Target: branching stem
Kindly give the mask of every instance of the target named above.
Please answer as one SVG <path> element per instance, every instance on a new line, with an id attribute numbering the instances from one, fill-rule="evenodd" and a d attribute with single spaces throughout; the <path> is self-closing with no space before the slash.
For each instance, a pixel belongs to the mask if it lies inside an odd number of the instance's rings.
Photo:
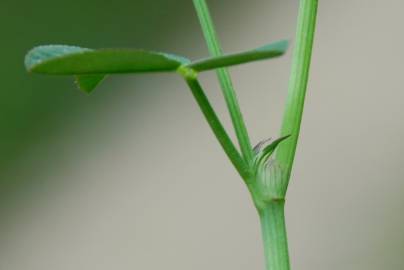
<path id="1" fill-rule="evenodd" d="M 213 132 L 224 150 L 226 154 L 242 178 L 246 181 L 251 178 L 249 168 L 246 162 L 242 158 L 240 154 L 234 145 L 220 121 L 215 112 L 196 77 L 197 76 L 190 76 L 183 72 L 181 72 L 191 91 L 201 110 Z M 184 70 L 191 73 L 194 72 L 191 70 Z"/>
<path id="2" fill-rule="evenodd" d="M 217 74 L 225 99 L 231 118 L 239 144 L 244 158 L 248 164 L 251 164 L 253 157 L 253 151 L 245 124 L 243 118 L 229 73 L 226 68 L 217 69 Z M 211 17 L 205 0 L 193 0 L 197 13 L 208 47 L 209 51 L 212 56 L 219 56 L 223 54 L 214 26 L 213 22 Z"/>
<path id="3" fill-rule="evenodd" d="M 255 179 L 247 184 L 257 207 L 260 217 L 265 254 L 267 270 L 289 270 L 290 268 L 284 210 L 285 197 L 296 150 L 303 110 L 310 65 L 315 28 L 318 0 L 301 0 L 300 3 L 296 35 L 296 42 L 293 59 L 287 99 L 281 131 L 281 136 L 292 135 L 279 148 L 276 153 L 276 160 L 286 172 L 283 177 L 286 177 L 280 191 L 280 197 L 268 200 L 261 198 L 262 190 L 257 189 L 257 183 L 263 179 Z M 245 126 L 229 74 L 225 68 L 218 69 L 218 76 L 232 120 L 244 159 L 246 167 L 241 166 L 240 157 L 221 125 L 218 127 L 211 124 L 211 120 L 218 121 L 217 117 L 213 118 L 209 113 L 210 109 L 204 114 L 229 157 L 237 168 L 251 168 L 252 160 L 254 156 Z M 214 56 L 220 56 L 222 52 L 205 0 L 194 0 L 195 5 L 210 52 Z M 197 80 L 187 80 L 202 110 L 204 106 L 202 100 L 206 99 Z M 243 170 L 239 170 L 240 175 L 244 174 Z"/>
<path id="4" fill-rule="evenodd" d="M 286 51 L 287 42 L 283 41 L 248 51 L 224 56 L 205 0 L 193 0 L 210 53 L 213 57 L 192 62 L 186 58 L 170 54 L 141 50 L 92 50 L 75 46 L 55 45 L 39 46 L 27 53 L 25 60 L 27 71 L 47 74 L 68 75 L 78 75 L 77 80 L 79 87 L 90 93 L 107 74 L 170 71 L 177 71 L 185 80 L 210 127 L 230 160 L 247 185 L 259 214 L 262 227 L 267 270 L 290 270 L 284 212 L 285 196 L 290 177 L 298 140 L 308 79 L 315 28 L 318 0 L 300 0 L 296 40 L 287 98 L 281 131 L 281 137 L 255 153 L 252 148 L 249 137 L 232 83 L 229 72 L 222 67 L 280 56 Z M 197 78 L 197 72 L 210 70 L 215 68 L 230 115 L 240 149 L 237 149 L 214 111 Z M 285 139 L 276 151 L 275 160 L 269 158 L 279 143 Z"/>

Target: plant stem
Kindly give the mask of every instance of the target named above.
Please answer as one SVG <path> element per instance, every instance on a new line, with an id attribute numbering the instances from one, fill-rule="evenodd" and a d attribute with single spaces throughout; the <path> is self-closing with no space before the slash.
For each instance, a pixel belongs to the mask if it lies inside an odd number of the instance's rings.
<path id="1" fill-rule="evenodd" d="M 292 65 L 291 75 L 289 83 L 288 95 L 285 108 L 281 131 L 281 135 L 291 135 L 291 137 L 279 146 L 276 155 L 277 161 L 285 168 L 287 177 L 283 193 L 286 194 L 287 187 L 289 181 L 293 163 L 297 145 L 302 117 L 309 72 L 313 43 L 315 30 L 318 0 L 301 0 L 300 5 L 297 25 L 296 40 Z"/>
<path id="2" fill-rule="evenodd" d="M 262 232 L 263 241 L 264 245 L 264 251 L 266 262 L 266 270 L 290 270 L 289 260 L 287 238 L 284 213 L 284 200 L 277 200 L 269 202 L 264 209 L 259 210 Z"/>
<path id="3" fill-rule="evenodd" d="M 217 70 L 217 74 L 226 102 L 241 150 L 244 158 L 248 164 L 251 164 L 253 157 L 253 151 L 245 124 L 239 106 L 229 73 L 224 67 Z M 223 54 L 207 5 L 205 0 L 193 0 L 194 4 L 208 47 L 209 51 L 212 56 L 220 56 Z"/>
<path id="4" fill-rule="evenodd" d="M 281 194 L 284 199 L 290 177 L 297 145 L 299 134 L 309 73 L 316 20 L 318 0 L 301 0 L 300 3 L 296 35 L 296 42 L 293 59 L 287 99 L 280 136 L 291 135 L 291 137 L 280 145 L 276 153 L 276 159 L 282 166 L 286 170 L 284 179 L 285 183 L 282 187 Z M 258 210 L 260 215 L 267 270 L 288 270 L 290 269 L 284 211 L 284 200 L 272 200 L 262 208 Z"/>
<path id="5" fill-rule="evenodd" d="M 258 190 L 255 181 L 247 183 L 259 213 L 263 238 L 267 270 L 290 270 L 284 211 L 285 197 L 298 141 L 309 71 L 315 28 L 318 0 L 300 0 L 296 37 L 296 42 L 293 59 L 291 75 L 289 83 L 288 94 L 281 131 L 281 136 L 292 135 L 277 149 L 276 159 L 285 171 L 283 180 L 285 184 L 280 187 L 279 197 L 268 200 L 261 198 L 262 190 Z M 239 156 L 233 154 L 234 150 L 228 144 L 234 147 L 220 124 L 220 128 L 212 126 L 211 119 L 215 119 L 204 110 L 204 106 L 200 101 L 206 99 L 200 86 L 196 79 L 185 77 L 207 119 L 226 152 L 244 179 L 250 179 L 249 170 L 254 155 L 252 149 L 229 74 L 226 69 L 219 69 L 217 73 L 233 123 L 246 166 L 240 167 Z M 210 52 L 214 56 L 220 56 L 222 53 L 205 0 L 193 0 L 195 5 Z M 245 175 L 243 169 L 248 168 Z M 254 179 L 259 182 L 263 179 Z M 225 139 L 220 137 L 225 134 Z M 237 149 L 235 153 L 239 155 Z"/>
<path id="6" fill-rule="evenodd" d="M 190 88 L 192 93 L 198 104 L 207 121 L 219 142 L 230 160 L 235 167 L 242 178 L 246 181 L 250 178 L 250 172 L 249 168 L 234 145 L 221 123 L 209 101 L 196 77 L 191 76 L 183 75 L 184 78 Z"/>

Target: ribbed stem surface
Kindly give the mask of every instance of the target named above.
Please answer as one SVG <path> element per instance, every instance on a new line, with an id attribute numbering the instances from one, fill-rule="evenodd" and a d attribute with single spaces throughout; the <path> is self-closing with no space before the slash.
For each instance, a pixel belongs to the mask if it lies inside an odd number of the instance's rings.
<path id="1" fill-rule="evenodd" d="M 266 205 L 264 209 L 260 210 L 260 217 L 264 247 L 265 256 L 266 262 L 266 270 L 290 270 L 289 259 L 287 237 L 285 222 L 284 209 L 284 200 L 280 200 L 278 201 L 274 201 Z"/>

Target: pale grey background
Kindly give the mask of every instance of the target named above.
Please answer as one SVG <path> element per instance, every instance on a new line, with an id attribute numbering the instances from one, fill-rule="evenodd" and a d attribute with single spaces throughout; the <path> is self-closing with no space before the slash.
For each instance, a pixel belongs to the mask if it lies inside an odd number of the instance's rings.
<path id="1" fill-rule="evenodd" d="M 184 83 L 173 74 L 116 77 L 109 79 L 89 99 L 108 91 L 117 92 L 106 107 L 91 107 L 72 113 L 71 120 L 80 115 L 81 121 L 70 121 L 67 115 L 63 127 L 45 142 L 40 141 L 20 163 L 17 177 L 43 181 L 49 184 L 32 187 L 25 199 L 16 205 L 3 221 L 0 245 L 0 269 L 8 270 L 155 269 L 264 269 L 258 220 L 245 188 L 212 135 Z M 404 196 L 403 135 L 404 78 L 402 69 L 404 40 L 403 31 L 403 1 L 340 1 L 320 0 L 317 32 L 301 137 L 287 203 L 287 223 L 293 269 L 367 269 L 403 269 L 404 242 L 403 215 Z M 226 51 L 235 51 L 258 46 L 277 39 L 294 37 L 298 1 L 227 1 L 210 1 L 213 14 Z M 276 137 L 281 118 L 291 60 L 291 52 L 277 60 L 246 65 L 231 70 L 253 143 L 268 137 Z M 164 37 L 159 45 L 167 50 L 198 57 L 206 55 L 206 48 L 189 2 L 187 7 L 167 16 L 178 20 L 175 26 L 168 28 L 161 22 Z M 229 120 L 213 73 L 201 75 L 210 97 L 229 127 Z"/>

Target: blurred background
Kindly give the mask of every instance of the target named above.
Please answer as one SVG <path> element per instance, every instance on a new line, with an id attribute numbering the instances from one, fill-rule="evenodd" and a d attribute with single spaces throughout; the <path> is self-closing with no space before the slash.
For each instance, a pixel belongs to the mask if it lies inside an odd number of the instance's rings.
<path id="1" fill-rule="evenodd" d="M 129 0 L 14 1 L 2 0 L 0 4 L 1 55 L 0 124 L 0 269 L 14 270 L 149 269 L 265 269 L 258 219 L 245 187 L 211 133 L 185 84 L 174 74 L 111 76 L 90 96 L 76 90 L 71 78 L 26 74 L 23 65 L 24 53 L 35 45 L 60 43 L 93 48 L 114 47 L 136 47 L 172 52 L 195 58 L 204 57 L 208 53 L 190 0 L 167 1 Z M 403 1 L 320 1 L 317 31 L 301 138 L 286 206 L 292 269 L 402 269 L 404 264 L 404 216 L 403 116 L 404 98 L 402 69 L 404 40 L 402 11 Z M 226 52 L 233 52 L 255 47 L 287 37 L 293 43 L 298 5 L 298 0 L 210 0 L 209 4 Z M 291 61 L 291 52 L 279 59 L 236 67 L 231 70 L 243 112 L 254 143 L 278 135 Z M 231 127 L 214 72 L 202 74 L 201 79 L 226 126 Z"/>

